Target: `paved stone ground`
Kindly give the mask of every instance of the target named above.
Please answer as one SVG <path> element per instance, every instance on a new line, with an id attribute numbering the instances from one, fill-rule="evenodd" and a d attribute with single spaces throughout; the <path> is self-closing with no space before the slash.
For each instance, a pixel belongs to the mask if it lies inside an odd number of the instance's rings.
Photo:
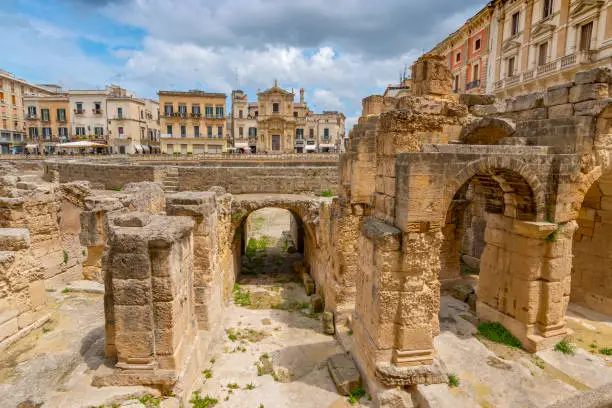
<path id="1" fill-rule="evenodd" d="M 451 389 L 446 385 L 437 385 L 420 388 L 434 406 L 444 407 L 449 406 L 460 408 L 483 407 L 509 408 L 520 407 L 545 407 L 557 401 L 565 399 L 579 392 L 612 382 L 612 358 L 584 350 L 580 345 L 589 344 L 596 338 L 601 346 L 612 346 L 612 336 L 608 335 L 609 323 L 590 319 L 601 318 L 578 306 L 571 304 L 568 317 L 571 326 L 583 328 L 570 341 L 578 346 L 575 355 L 566 355 L 556 351 L 545 351 L 532 355 L 521 350 L 474 337 L 477 331 L 467 304 L 448 296 L 442 296 L 440 317 L 441 334 L 435 339 L 435 347 L 447 370 L 459 378 L 459 386 Z"/>
<path id="2" fill-rule="evenodd" d="M 5 408 L 14 408 L 23 403 L 25 407 L 76 408 L 95 406 L 121 400 L 130 395 L 143 395 L 153 391 L 143 387 L 119 387 L 97 388 L 90 385 L 94 373 L 110 369 L 106 364 L 103 350 L 104 340 L 103 299 L 101 294 L 80 292 L 80 287 L 75 286 L 67 291 L 61 283 L 55 284 L 47 282 L 48 301 L 51 320 L 41 328 L 32 332 L 0 354 L 0 407 Z M 32 405 L 25 405 L 29 401 Z"/>

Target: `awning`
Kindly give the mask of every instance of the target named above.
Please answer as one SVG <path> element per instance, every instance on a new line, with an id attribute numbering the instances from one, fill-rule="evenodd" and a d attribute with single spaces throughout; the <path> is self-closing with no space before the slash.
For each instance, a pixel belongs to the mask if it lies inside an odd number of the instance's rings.
<path id="1" fill-rule="evenodd" d="M 36 144 L 27 144 L 25 147 L 28 149 L 37 149 L 38 147 L 38 145 Z"/>
<path id="2" fill-rule="evenodd" d="M 143 147 L 140 145 L 135 145 L 135 149 L 139 152 L 143 152 Z"/>
<path id="3" fill-rule="evenodd" d="M 314 150 L 312 151 L 316 150 L 316 145 L 306 145 L 305 148 L 305 150 Z"/>
<path id="4" fill-rule="evenodd" d="M 58 145 L 58 143 L 54 142 L 46 142 L 45 141 L 44 146 L 51 147 L 53 147 Z"/>
<path id="5" fill-rule="evenodd" d="M 142 145 L 143 151 L 149 153 L 151 151 L 148 145 Z"/>
<path id="6" fill-rule="evenodd" d="M 319 147 L 324 148 L 334 148 L 337 146 L 334 144 L 319 144 Z"/>
<path id="7" fill-rule="evenodd" d="M 56 146 L 63 148 L 105 148 L 109 147 L 105 144 L 87 141 L 77 141 L 79 142 L 75 142 L 61 143 Z"/>
<path id="8" fill-rule="evenodd" d="M 249 147 L 248 142 L 236 142 L 238 143 L 234 143 L 234 147 L 237 148 L 247 148 Z"/>

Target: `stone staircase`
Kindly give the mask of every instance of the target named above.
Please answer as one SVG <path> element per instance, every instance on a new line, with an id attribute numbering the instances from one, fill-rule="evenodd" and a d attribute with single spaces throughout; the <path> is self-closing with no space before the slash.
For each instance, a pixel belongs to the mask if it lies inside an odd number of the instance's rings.
<path id="1" fill-rule="evenodd" d="M 179 191 L 179 176 L 178 167 L 169 167 L 164 178 L 163 183 L 164 192 L 168 194 L 175 193 Z"/>

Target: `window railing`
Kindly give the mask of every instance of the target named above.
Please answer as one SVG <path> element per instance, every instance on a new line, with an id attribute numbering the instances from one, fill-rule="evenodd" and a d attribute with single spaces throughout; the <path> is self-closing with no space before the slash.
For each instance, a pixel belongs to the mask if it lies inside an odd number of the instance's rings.
<path id="1" fill-rule="evenodd" d="M 94 114 L 98 115 L 103 113 L 102 109 L 98 109 L 94 108 L 95 109 L 92 109 L 93 114 Z"/>
<path id="2" fill-rule="evenodd" d="M 81 109 L 78 108 L 74 109 L 74 113 L 78 115 L 80 115 L 84 114 L 84 109 L 80 108 Z"/>
<path id="3" fill-rule="evenodd" d="M 469 90 L 480 87 L 481 80 L 475 80 L 473 81 L 472 81 L 467 84 L 465 89 L 468 90 Z"/>

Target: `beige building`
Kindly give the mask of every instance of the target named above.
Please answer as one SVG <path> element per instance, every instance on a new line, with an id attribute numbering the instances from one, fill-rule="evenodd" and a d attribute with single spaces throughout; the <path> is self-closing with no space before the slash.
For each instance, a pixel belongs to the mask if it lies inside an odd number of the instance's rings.
<path id="1" fill-rule="evenodd" d="M 304 89 L 300 89 L 299 102 L 294 102 L 296 93 L 287 91 L 279 87 L 276 80 L 274 86 L 258 94 L 258 101 L 249 103 L 247 96 L 242 90 L 232 91 L 232 113 L 230 123 L 230 132 L 234 148 L 241 150 L 249 150 L 254 153 L 266 151 L 284 153 L 339 152 L 344 151 L 345 122 L 344 114 L 334 111 L 325 111 L 321 114 L 315 114 L 309 109 L 304 97 Z"/>
<path id="2" fill-rule="evenodd" d="M 600 66 L 609 66 L 612 60 L 612 0 L 587 1 L 583 0 L 534 0 L 532 1 L 496 1 L 494 15 L 491 25 L 491 60 L 495 66 L 490 71 L 492 88 L 487 89 L 499 97 L 508 97 L 543 89 L 553 85 L 569 82 L 578 71 Z"/>
<path id="3" fill-rule="evenodd" d="M 226 94 L 220 93 L 212 93 L 196 90 L 186 92 L 168 91 L 158 91 L 161 114 L 161 152 L 165 154 L 185 154 L 220 153 L 227 150 L 226 125 L 225 107 L 226 103 Z"/>
<path id="4" fill-rule="evenodd" d="M 71 112 L 69 108 L 69 98 L 67 94 L 59 94 L 54 96 L 44 95 L 28 95 L 23 98 L 23 102 L 25 110 L 25 118 L 27 137 L 28 142 L 27 147 L 30 152 L 53 153 L 57 150 L 57 145 L 70 140 L 70 134 Z"/>
<path id="5" fill-rule="evenodd" d="M 59 91 L 59 87 L 52 85 L 36 85 L 19 78 L 8 72 L 0 70 L 0 153 L 4 154 L 11 153 L 18 153 L 24 150 L 26 143 L 26 128 L 24 102 L 24 96 L 54 95 Z"/>
<path id="6" fill-rule="evenodd" d="M 113 152 L 121 154 L 131 154 L 156 153 L 159 147 L 159 143 L 154 143 L 158 140 L 159 130 L 158 111 L 159 113 L 158 103 L 154 101 L 137 98 L 123 90 L 120 94 L 110 95 L 107 100 L 108 124 L 109 144 L 112 148 Z"/>

